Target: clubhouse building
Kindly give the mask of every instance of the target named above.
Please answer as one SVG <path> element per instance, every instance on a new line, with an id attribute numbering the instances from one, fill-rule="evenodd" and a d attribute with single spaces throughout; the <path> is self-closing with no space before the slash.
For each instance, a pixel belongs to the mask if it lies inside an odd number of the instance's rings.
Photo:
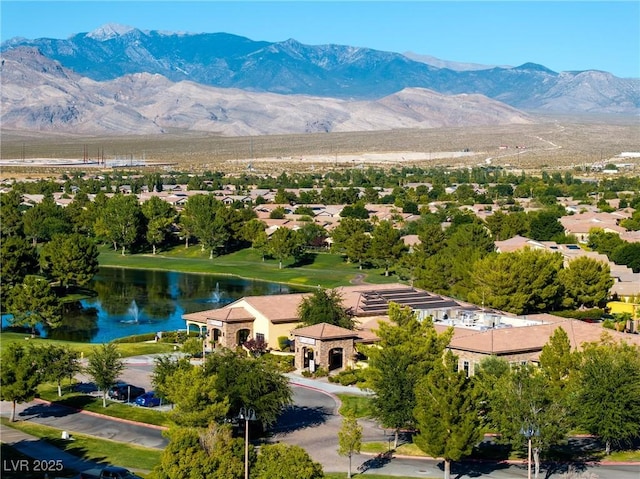
<path id="1" fill-rule="evenodd" d="M 376 331 L 381 321 L 389 321 L 388 310 L 390 302 L 410 307 L 419 319 L 432 317 L 436 329 L 441 333 L 452 326 L 454 334 L 449 347 L 459 360 L 459 368 L 471 376 L 482 358 L 494 355 L 515 363 L 537 363 L 542 348 L 557 328 L 562 328 L 566 331 L 573 349 L 580 349 L 585 342 L 598 342 L 605 331 L 616 339 L 640 346 L 640 335 L 603 330 L 602 325 L 545 314 L 518 316 L 466 303 L 401 284 L 357 285 L 336 288 L 342 299 L 342 304 L 355 319 L 356 328 L 351 330 L 324 323 L 303 327 L 297 313 L 299 304 L 308 293 L 300 293 L 245 297 L 219 308 L 183 315 L 188 331 L 196 329 L 206 337 L 206 348 L 210 350 L 219 347 L 235 349 L 251 338 L 264 341 L 270 350 L 279 350 L 279 338 L 287 337 L 293 345 L 296 370 L 308 369 L 312 371 L 319 367 L 336 370 L 354 366 L 357 360 L 357 344 L 374 344 L 377 340 Z"/>

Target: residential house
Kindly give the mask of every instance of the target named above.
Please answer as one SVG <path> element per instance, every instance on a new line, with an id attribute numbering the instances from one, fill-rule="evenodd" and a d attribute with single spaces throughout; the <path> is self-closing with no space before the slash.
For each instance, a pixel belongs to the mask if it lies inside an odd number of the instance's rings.
<path id="1" fill-rule="evenodd" d="M 629 212 L 621 211 L 611 213 L 593 212 L 574 215 L 563 216 L 559 220 L 565 230 L 565 235 L 575 235 L 580 243 L 584 243 L 588 242 L 589 231 L 594 228 L 599 228 L 607 232 L 612 232 L 618 234 L 626 232 L 625 228 L 619 226 L 619 220 L 630 217 Z"/>

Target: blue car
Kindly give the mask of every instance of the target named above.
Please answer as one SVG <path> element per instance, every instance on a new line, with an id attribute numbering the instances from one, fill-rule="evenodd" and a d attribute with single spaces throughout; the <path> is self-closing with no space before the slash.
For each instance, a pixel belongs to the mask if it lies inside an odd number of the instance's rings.
<path id="1" fill-rule="evenodd" d="M 135 401 L 137 405 L 145 407 L 155 407 L 160 405 L 160 399 L 155 395 L 153 391 L 149 391 L 137 397 Z"/>

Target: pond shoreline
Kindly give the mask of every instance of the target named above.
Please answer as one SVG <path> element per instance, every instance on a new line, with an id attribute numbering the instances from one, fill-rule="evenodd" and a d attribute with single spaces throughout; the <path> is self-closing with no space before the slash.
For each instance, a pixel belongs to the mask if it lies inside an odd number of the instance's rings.
<path id="1" fill-rule="evenodd" d="M 85 288 L 96 292 L 95 295 L 68 302 L 63 312 L 62 323 L 56 329 L 38 328 L 41 337 L 55 339 L 94 343 L 107 342 L 125 337 L 186 329 L 184 315 L 197 312 L 221 308 L 244 297 L 300 293 L 308 290 L 297 285 L 242 278 L 234 275 L 198 274 L 154 268 L 140 268 L 133 264 L 126 268 L 115 265 L 101 265 L 97 274 Z"/>
<path id="2" fill-rule="evenodd" d="M 101 267 L 154 270 L 237 278 L 247 280 L 282 284 L 304 289 L 313 290 L 320 286 L 327 289 L 350 285 L 356 282 L 386 283 L 399 281 L 397 277 L 384 277 L 380 268 L 372 268 L 364 272 L 352 263 L 346 262 L 342 255 L 325 252 L 314 252 L 307 258 L 294 266 L 285 264 L 284 268 L 279 268 L 277 261 L 270 259 L 265 260 L 256 250 L 244 249 L 210 259 L 196 247 L 185 248 L 179 245 L 156 255 L 145 253 L 128 254 L 124 256 L 105 246 L 99 248 L 99 263 Z"/>
<path id="3" fill-rule="evenodd" d="M 141 270 L 165 272 L 171 272 L 187 274 L 235 278 L 247 281 L 252 281 L 268 283 L 275 283 L 287 286 L 312 290 L 317 288 L 317 286 L 312 286 L 302 285 L 298 283 L 266 279 L 244 276 L 233 273 L 211 272 L 194 271 L 188 270 L 138 266 L 127 266 L 116 264 L 107 264 L 99 263 L 99 268 L 113 268 L 120 269 Z"/>

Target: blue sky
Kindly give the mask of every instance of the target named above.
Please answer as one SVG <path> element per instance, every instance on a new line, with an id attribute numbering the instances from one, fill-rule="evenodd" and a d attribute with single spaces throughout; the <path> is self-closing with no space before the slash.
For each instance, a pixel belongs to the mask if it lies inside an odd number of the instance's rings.
<path id="1" fill-rule="evenodd" d="M 307 44 L 342 44 L 398 52 L 410 51 L 452 61 L 515 66 L 527 62 L 539 63 L 555 71 L 595 69 L 607 71 L 621 77 L 640 77 L 640 2 L 636 0 L 610 1 L 464 1 L 351 1 L 274 2 L 270 1 L 116 1 L 0 1 L 1 41 L 17 36 L 29 38 L 66 38 L 75 33 L 88 32 L 106 23 L 118 23 L 142 29 L 191 32 L 225 32 L 244 36 L 253 40 L 280 41 L 292 38 Z"/>

